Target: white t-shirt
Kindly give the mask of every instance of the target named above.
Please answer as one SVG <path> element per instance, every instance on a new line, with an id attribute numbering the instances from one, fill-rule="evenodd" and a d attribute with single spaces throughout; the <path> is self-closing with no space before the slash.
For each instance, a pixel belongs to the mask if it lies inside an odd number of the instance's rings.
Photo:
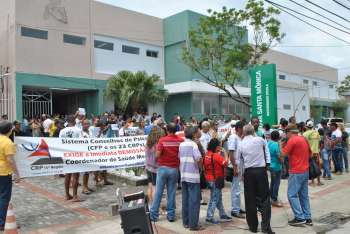
<path id="1" fill-rule="evenodd" d="M 202 146 L 206 153 L 207 152 L 207 148 L 209 141 L 210 143 L 211 137 L 211 136 L 209 132 L 205 133 L 202 131 L 201 133 L 200 142 Z"/>
<path id="2" fill-rule="evenodd" d="M 332 138 L 341 138 L 342 136 L 342 132 L 338 129 L 336 129 L 336 130 L 332 132 Z"/>
<path id="3" fill-rule="evenodd" d="M 82 121 L 77 118 L 75 119 L 76 125 L 75 126 L 80 129 L 82 129 Z"/>
<path id="4" fill-rule="evenodd" d="M 233 151 L 237 151 L 240 141 L 241 143 L 241 138 L 236 134 L 232 134 L 228 139 L 228 150 Z"/>
<path id="5" fill-rule="evenodd" d="M 79 138 L 83 137 L 83 133 L 81 129 L 80 129 L 75 126 L 73 127 L 67 127 L 61 130 L 59 136 L 61 138 Z"/>
<path id="6" fill-rule="evenodd" d="M 49 119 L 46 119 L 43 123 L 44 132 L 47 133 L 49 132 L 50 127 L 53 122 L 52 120 L 48 118 Z"/>
<path id="7" fill-rule="evenodd" d="M 92 137 L 97 138 L 100 132 L 100 127 L 90 126 L 89 129 L 89 135 Z"/>

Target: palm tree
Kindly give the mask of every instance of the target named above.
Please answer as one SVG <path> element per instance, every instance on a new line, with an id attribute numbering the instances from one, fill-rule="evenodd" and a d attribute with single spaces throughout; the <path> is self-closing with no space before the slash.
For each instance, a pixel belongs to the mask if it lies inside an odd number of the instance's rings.
<path id="1" fill-rule="evenodd" d="M 159 76 L 155 75 L 150 76 L 145 72 L 141 71 L 134 73 L 127 71 L 121 71 L 110 78 L 108 82 L 106 91 L 107 97 L 114 100 L 116 109 L 122 112 L 131 114 L 137 110 L 146 109 L 148 104 L 153 103 L 161 102 L 165 102 L 168 96 L 167 91 L 160 87 L 161 81 Z"/>

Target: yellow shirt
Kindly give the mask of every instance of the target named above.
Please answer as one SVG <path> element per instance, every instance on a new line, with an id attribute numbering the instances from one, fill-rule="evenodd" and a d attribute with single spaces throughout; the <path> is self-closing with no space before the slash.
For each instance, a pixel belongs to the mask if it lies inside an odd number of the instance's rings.
<path id="1" fill-rule="evenodd" d="M 9 175 L 13 173 L 13 171 L 9 163 L 9 157 L 11 154 L 11 156 L 15 155 L 16 151 L 15 145 L 7 136 L 1 135 L 0 136 L 0 176 L 5 176 Z"/>
<path id="2" fill-rule="evenodd" d="M 308 140 L 311 150 L 311 151 L 313 154 L 318 153 L 320 152 L 319 145 L 321 138 L 317 130 L 308 130 L 302 135 Z"/>

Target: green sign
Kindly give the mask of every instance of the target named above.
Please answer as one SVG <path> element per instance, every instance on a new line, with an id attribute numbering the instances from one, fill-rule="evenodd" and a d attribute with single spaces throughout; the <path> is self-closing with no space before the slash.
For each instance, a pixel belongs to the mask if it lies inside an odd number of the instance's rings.
<path id="1" fill-rule="evenodd" d="M 265 65 L 260 65 L 253 68 L 249 71 L 250 76 L 251 80 L 251 96 L 252 112 L 252 116 L 256 116 L 259 118 L 261 127 L 264 123 L 268 123 L 271 125 L 277 124 L 277 97 L 276 74 L 276 64 L 267 64 Z"/>

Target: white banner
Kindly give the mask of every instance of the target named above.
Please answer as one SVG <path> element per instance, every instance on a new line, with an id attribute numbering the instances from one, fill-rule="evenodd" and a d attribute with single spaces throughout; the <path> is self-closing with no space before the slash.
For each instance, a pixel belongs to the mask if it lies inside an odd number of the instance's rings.
<path id="1" fill-rule="evenodd" d="M 15 142 L 17 146 L 17 152 L 15 158 L 18 169 L 21 177 L 30 177 L 82 172 L 96 171 L 114 169 L 137 167 L 145 166 L 145 158 L 144 147 L 146 142 L 147 136 L 133 136 L 131 137 L 109 138 L 52 138 L 30 137 L 16 137 Z"/>
<path id="2" fill-rule="evenodd" d="M 228 132 L 231 131 L 231 134 L 235 133 L 234 132 L 234 128 L 231 127 L 231 123 L 230 122 L 219 126 L 218 127 L 218 138 L 221 140 L 225 137 Z"/>

